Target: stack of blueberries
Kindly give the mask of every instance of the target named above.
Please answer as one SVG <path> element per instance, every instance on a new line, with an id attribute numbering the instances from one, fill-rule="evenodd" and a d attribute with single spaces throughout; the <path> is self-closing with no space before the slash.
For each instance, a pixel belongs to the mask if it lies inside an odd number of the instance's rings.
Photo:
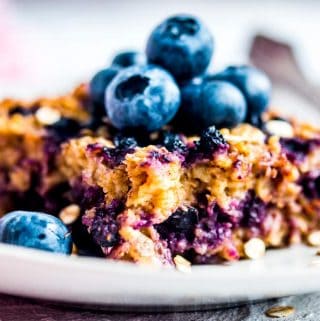
<path id="1" fill-rule="evenodd" d="M 214 52 L 214 40 L 206 25 L 199 19 L 190 15 L 175 15 L 165 20 L 154 29 L 148 39 L 145 53 L 132 51 L 128 52 L 123 52 L 114 57 L 111 66 L 98 72 L 90 82 L 90 95 L 94 103 L 93 114 L 99 117 L 107 115 L 114 127 L 122 131 L 130 129 L 143 130 L 149 132 L 158 130 L 167 124 L 172 123 L 183 131 L 197 133 L 203 129 L 213 125 L 218 128 L 227 127 L 231 128 L 242 122 L 247 122 L 259 126 L 262 112 L 267 108 L 271 92 L 271 84 L 269 78 L 261 71 L 251 66 L 230 66 L 218 73 L 214 74 L 206 72 Z"/>

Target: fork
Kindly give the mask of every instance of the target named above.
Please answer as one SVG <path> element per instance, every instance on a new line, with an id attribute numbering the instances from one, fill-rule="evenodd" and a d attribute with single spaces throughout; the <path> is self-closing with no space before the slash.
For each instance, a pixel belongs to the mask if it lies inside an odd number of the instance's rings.
<path id="1" fill-rule="evenodd" d="M 288 44 L 280 42 L 266 36 L 257 34 L 254 38 L 252 42 L 249 55 L 251 60 L 254 65 L 263 70 L 268 74 L 274 83 L 287 86 L 302 96 L 310 102 L 320 108 L 320 87 L 315 85 L 308 80 L 303 73 L 300 67 L 293 48 Z"/>

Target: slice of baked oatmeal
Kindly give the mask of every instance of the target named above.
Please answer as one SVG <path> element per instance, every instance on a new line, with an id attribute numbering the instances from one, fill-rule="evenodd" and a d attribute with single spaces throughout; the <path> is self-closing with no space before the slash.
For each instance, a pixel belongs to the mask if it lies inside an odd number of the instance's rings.
<path id="1" fill-rule="evenodd" d="M 146 147 L 131 146 L 122 148 L 103 138 L 84 137 L 77 139 L 72 139 L 63 145 L 60 160 L 61 171 L 70 183 L 74 202 L 80 203 L 83 211 L 82 221 L 95 242 L 101 246 L 105 255 L 110 258 L 132 260 L 138 262 L 154 262 L 171 264 L 175 255 L 180 255 L 195 263 L 210 262 L 219 258 L 234 260 L 246 256 L 245 243 L 253 238 L 262 239 L 266 247 L 279 247 L 298 242 L 308 237 L 309 233 L 318 227 L 316 190 L 313 179 L 317 174 L 311 169 L 318 167 L 317 161 L 319 130 L 292 122 L 293 138 L 283 138 L 270 134 L 247 124 L 243 124 L 231 130 L 210 128 L 199 137 L 190 138 L 180 135 L 178 148 L 169 150 L 160 144 L 150 145 Z M 298 149 L 304 151 L 292 158 L 291 152 Z"/>

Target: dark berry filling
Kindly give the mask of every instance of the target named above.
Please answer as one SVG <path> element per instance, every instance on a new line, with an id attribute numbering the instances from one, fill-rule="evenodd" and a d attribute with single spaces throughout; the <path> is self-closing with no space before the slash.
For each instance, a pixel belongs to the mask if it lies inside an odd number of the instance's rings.
<path id="1" fill-rule="evenodd" d="M 245 199 L 241 204 L 242 210 L 242 218 L 240 222 L 241 226 L 253 229 L 260 228 L 266 216 L 267 212 L 267 206 L 261 199 L 257 197 L 253 191 L 249 191 L 246 198 Z"/>
<path id="2" fill-rule="evenodd" d="M 81 178 L 80 178 L 74 182 L 71 191 L 71 197 L 72 201 L 80 206 L 81 210 L 81 214 L 83 214 L 85 211 L 94 207 L 103 207 L 105 195 L 101 187 L 97 186 L 90 186 L 83 182 Z M 78 250 L 78 255 L 93 256 L 98 256 L 102 257 L 104 255 L 99 245 L 93 240 L 92 236 L 88 233 L 87 226 L 83 224 L 81 215 L 72 226 L 72 238 Z"/>
<path id="3" fill-rule="evenodd" d="M 267 213 L 267 204 L 257 197 L 253 191 L 250 191 L 242 202 L 235 202 L 234 207 L 231 202 L 229 209 L 222 209 L 215 203 L 208 203 L 205 193 L 200 194 L 198 199 L 197 208 L 193 207 L 188 207 L 184 209 L 179 209 L 174 213 L 163 223 L 156 225 L 156 228 L 162 239 L 166 241 L 170 249 L 173 254 L 198 253 L 204 248 L 212 250 L 216 249 L 222 242 L 231 238 L 232 230 L 239 227 L 248 228 L 257 235 L 261 235 L 263 232 L 261 228 Z"/>
<path id="4" fill-rule="evenodd" d="M 115 200 L 108 205 L 96 208 L 94 218 L 90 227 L 90 232 L 93 239 L 96 243 L 102 247 L 110 247 L 116 245 L 120 241 L 120 237 L 118 233 L 119 229 L 119 226 L 117 222 L 117 215 L 121 213 L 124 207 L 122 202 Z M 85 226 L 87 221 L 83 218 L 83 223 Z"/>
<path id="5" fill-rule="evenodd" d="M 280 142 L 282 147 L 283 152 L 284 152 L 289 160 L 294 163 L 298 164 L 304 161 L 305 157 L 316 148 L 320 146 L 320 140 L 318 139 L 310 139 L 306 140 L 299 138 L 281 138 Z"/>
<path id="6" fill-rule="evenodd" d="M 82 222 L 82 217 L 80 216 L 72 226 L 72 239 L 75 244 L 77 248 L 77 255 L 88 256 L 103 257 L 104 255 L 99 245 L 95 243 L 91 236 L 88 232 L 87 228 Z"/>
<path id="7" fill-rule="evenodd" d="M 231 231 L 232 225 L 231 223 L 221 223 L 217 222 L 213 216 L 209 216 L 202 219 L 197 227 L 198 232 L 196 237 L 194 241 L 194 248 L 201 247 L 205 246 L 209 249 L 214 249 L 218 247 L 225 239 L 230 239 L 231 235 Z"/>
<path id="8" fill-rule="evenodd" d="M 167 164 L 171 162 L 172 160 L 170 156 L 171 155 L 165 154 L 167 153 L 160 152 L 156 150 L 152 150 L 148 155 L 148 157 L 150 161 L 145 162 L 145 164 L 148 164 L 153 162 L 154 161 L 158 161 L 163 164 Z"/>
<path id="9" fill-rule="evenodd" d="M 151 137 L 150 133 L 141 128 L 126 128 L 125 130 L 117 131 L 113 134 L 113 141 L 116 147 L 120 143 L 121 140 L 126 138 L 130 138 L 131 143 L 136 142 L 136 145 L 140 147 L 144 147 L 155 143 Z M 124 145 L 130 145 L 129 141 Z"/>
<path id="10" fill-rule="evenodd" d="M 189 207 L 185 209 L 179 209 L 174 213 L 164 222 L 155 226 L 160 235 L 162 239 L 166 240 L 171 251 L 175 254 L 179 253 L 183 253 L 191 248 L 195 236 L 194 233 L 195 227 L 199 221 L 199 217 L 198 210 L 193 207 Z"/>
<path id="11" fill-rule="evenodd" d="M 187 155 L 185 157 L 184 165 L 189 166 L 198 161 L 204 159 L 210 159 L 217 153 L 223 153 L 227 151 L 229 145 L 225 140 L 220 131 L 215 128 L 215 126 L 211 126 L 202 132 L 201 137 L 200 135 L 200 140 L 189 146 Z"/>
<path id="12" fill-rule="evenodd" d="M 113 168 L 121 164 L 125 158 L 125 156 L 129 153 L 133 153 L 135 149 L 132 145 L 128 147 L 124 147 L 118 146 L 114 148 L 110 148 L 97 143 L 95 144 L 89 144 L 87 147 L 88 150 L 93 153 L 98 157 L 102 157 L 104 163 L 108 166 L 112 168 Z"/>
<path id="13" fill-rule="evenodd" d="M 138 146 L 137 140 L 133 137 L 127 137 L 120 134 L 119 134 L 115 136 L 113 140 L 116 147 L 122 149 L 132 149 Z"/>
<path id="14" fill-rule="evenodd" d="M 311 172 L 307 173 L 301 178 L 300 182 L 299 182 L 302 187 L 302 190 L 305 196 L 310 199 L 315 199 L 320 198 L 320 172 L 318 171 L 314 171 L 316 172 Z"/>
<path id="15" fill-rule="evenodd" d="M 189 207 L 186 209 L 179 209 L 175 212 L 163 223 L 157 226 L 158 230 L 160 231 L 162 235 L 167 235 L 172 232 L 181 233 L 185 235 L 187 239 L 191 240 L 193 232 L 195 226 L 199 220 L 198 210 L 193 207 Z"/>
<path id="16" fill-rule="evenodd" d="M 17 165 L 30 176 L 28 189 L 23 191 L 17 190 L 13 190 L 9 187 L 3 191 L 5 194 L 9 193 L 12 201 L 12 210 L 19 209 L 17 210 L 38 211 L 44 211 L 55 215 L 59 213 L 60 210 L 68 204 L 67 193 L 69 189 L 68 184 L 64 183 L 57 184 L 48 189 L 45 185 L 42 178 L 44 173 L 46 170 L 45 166 L 36 161 L 28 159 L 25 159 Z M 6 186 L 11 183 L 9 177 L 7 177 L 7 182 Z M 1 194 L 1 187 L 0 192 Z"/>
<path id="17" fill-rule="evenodd" d="M 172 152 L 176 152 L 183 155 L 186 154 L 187 150 L 187 146 L 186 145 L 181 138 L 181 136 L 177 134 L 168 132 L 165 132 L 163 135 L 163 146 L 167 148 L 168 151 Z"/>
<path id="18" fill-rule="evenodd" d="M 86 210 L 91 208 L 94 207 L 99 206 L 103 203 L 105 199 L 105 195 L 102 188 L 98 186 L 91 186 L 86 184 L 80 179 L 79 179 L 72 185 L 71 196 L 72 200 L 80 206 L 82 210 Z"/>
<path id="19" fill-rule="evenodd" d="M 211 154 L 221 149 L 225 149 L 229 146 L 228 145 L 224 138 L 220 132 L 220 131 L 215 128 L 215 126 L 211 126 L 202 132 L 199 142 L 198 146 L 198 150 L 206 154 Z"/>
<path id="20" fill-rule="evenodd" d="M 179 209 L 174 213 L 164 222 L 156 226 L 161 238 L 165 240 L 173 254 L 181 254 L 193 252 L 197 252 L 198 249 L 205 246 L 211 249 L 214 249 L 222 243 L 226 238 L 230 238 L 232 225 L 231 223 L 220 221 L 222 217 L 218 215 L 222 212 L 218 206 L 213 206 L 209 209 L 189 207 L 186 209 Z"/>

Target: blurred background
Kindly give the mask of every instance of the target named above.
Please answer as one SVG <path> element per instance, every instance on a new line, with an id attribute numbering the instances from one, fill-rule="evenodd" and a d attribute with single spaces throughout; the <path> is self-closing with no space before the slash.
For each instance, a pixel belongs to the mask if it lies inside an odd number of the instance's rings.
<path id="1" fill-rule="evenodd" d="M 88 81 L 95 71 L 107 65 L 113 54 L 120 50 L 131 49 L 144 50 L 146 39 L 154 26 L 167 16 L 174 13 L 191 13 L 202 18 L 213 32 L 215 39 L 216 47 L 211 69 L 218 70 L 229 64 L 242 64 L 248 62 L 250 48 L 255 34 L 262 34 L 278 41 L 288 43 L 293 48 L 293 52 L 302 73 L 313 86 L 320 84 L 320 42 L 318 33 L 320 25 L 319 15 L 320 9 L 320 1 L 313 0 L 295 1 L 282 1 L 200 0 L 161 0 L 157 1 L 141 0 L 50 0 L 0 0 L 0 97 L 11 96 L 22 98 L 31 98 L 38 95 L 61 94 L 71 89 L 80 82 Z M 298 91 L 280 84 L 275 86 L 273 104 L 277 105 L 281 104 L 284 108 L 314 112 L 315 104 L 301 95 Z"/>

